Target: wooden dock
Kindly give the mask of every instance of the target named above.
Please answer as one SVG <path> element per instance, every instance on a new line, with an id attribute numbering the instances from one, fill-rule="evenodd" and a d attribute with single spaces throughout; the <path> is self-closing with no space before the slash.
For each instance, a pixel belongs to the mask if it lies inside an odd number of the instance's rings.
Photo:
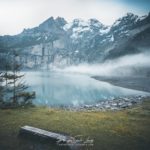
<path id="1" fill-rule="evenodd" d="M 43 138 L 44 138 L 57 142 L 59 141 L 59 143 L 61 142 L 66 143 L 69 141 L 67 140 L 74 139 L 73 137 L 64 135 L 62 134 L 51 132 L 41 129 L 29 126 L 26 125 L 26 126 L 21 127 L 20 132 L 20 134 L 28 134 L 36 136 Z"/>

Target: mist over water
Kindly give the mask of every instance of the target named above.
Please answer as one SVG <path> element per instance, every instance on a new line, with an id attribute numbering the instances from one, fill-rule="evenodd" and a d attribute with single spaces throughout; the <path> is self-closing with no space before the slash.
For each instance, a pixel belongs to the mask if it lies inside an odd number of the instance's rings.
<path id="1" fill-rule="evenodd" d="M 74 74 L 55 72 L 46 71 L 43 71 L 39 72 L 27 72 L 26 75 L 26 82 L 30 85 L 30 89 L 28 90 L 35 91 L 36 93 L 36 99 L 32 102 L 37 105 L 58 106 L 66 106 L 70 105 L 77 106 L 87 104 L 94 104 L 102 100 L 110 100 L 116 97 L 125 96 L 132 96 L 145 95 L 148 93 L 139 91 L 127 89 L 111 85 L 111 84 L 103 82 L 101 82 L 89 77 L 88 75 Z"/>
<path id="2" fill-rule="evenodd" d="M 64 69 L 57 69 L 57 71 L 60 71 L 70 73 L 74 73 L 87 74 L 91 75 L 108 76 L 131 76 L 135 74 L 137 75 L 136 73 L 139 69 L 144 68 L 150 69 L 150 53 L 146 52 L 148 53 L 144 53 L 132 55 L 129 55 L 116 59 L 104 61 L 106 62 L 99 64 L 81 64 L 74 66 L 65 67 Z"/>
<path id="3" fill-rule="evenodd" d="M 145 53 L 143 54 L 139 54 L 126 56 L 113 60 L 106 61 L 100 64 L 82 64 L 75 66 L 71 66 L 60 69 L 51 70 L 47 71 L 29 72 L 26 73 L 26 80 L 29 85 L 31 90 L 36 92 L 36 99 L 34 100 L 34 104 L 39 105 L 57 106 L 66 105 L 70 105 L 77 106 L 85 104 L 93 104 L 98 102 L 102 100 L 110 100 L 117 97 L 128 96 L 132 96 L 147 95 L 148 93 L 135 90 L 128 89 L 115 86 L 105 82 L 98 81 L 90 77 L 95 75 L 102 76 L 132 76 L 135 72 L 135 67 L 137 71 L 137 69 L 141 67 L 144 68 L 149 68 L 150 64 L 149 53 Z"/>

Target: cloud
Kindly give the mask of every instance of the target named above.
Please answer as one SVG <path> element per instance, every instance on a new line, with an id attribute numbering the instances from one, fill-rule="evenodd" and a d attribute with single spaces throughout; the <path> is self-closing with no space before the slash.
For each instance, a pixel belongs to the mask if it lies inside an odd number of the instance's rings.
<path id="1" fill-rule="evenodd" d="M 25 28 L 29 28 L 34 27 L 41 23 L 45 20 L 51 16 L 57 17 L 58 16 L 64 17 L 68 21 L 70 21 L 75 18 L 80 18 L 84 19 L 95 18 L 99 19 L 102 23 L 107 24 L 111 24 L 119 17 L 123 16 L 126 12 L 131 11 L 135 13 L 143 14 L 141 13 L 143 12 L 135 10 L 131 8 L 126 4 L 118 0 L 64 0 L 12 0 L 1 0 L 0 3 L 0 34 L 16 34 L 20 32 Z"/>

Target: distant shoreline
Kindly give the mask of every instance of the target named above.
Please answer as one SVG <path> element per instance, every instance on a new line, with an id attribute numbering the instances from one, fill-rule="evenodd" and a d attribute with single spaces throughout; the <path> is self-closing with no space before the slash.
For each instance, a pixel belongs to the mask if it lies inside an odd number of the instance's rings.
<path id="1" fill-rule="evenodd" d="M 125 88 L 136 90 L 147 92 L 149 92 L 150 94 L 150 77 L 132 77 L 134 76 L 130 77 L 132 76 L 124 77 L 125 76 L 121 77 L 111 77 L 107 76 L 109 77 L 104 76 L 106 77 L 102 76 L 93 76 L 91 77 L 97 80 L 107 82 L 113 85 Z"/>

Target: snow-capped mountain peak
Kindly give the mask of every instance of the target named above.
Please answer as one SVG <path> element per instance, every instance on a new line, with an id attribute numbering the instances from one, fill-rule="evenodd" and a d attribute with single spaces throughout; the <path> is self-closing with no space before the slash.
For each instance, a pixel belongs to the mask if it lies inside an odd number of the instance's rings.
<path id="1" fill-rule="evenodd" d="M 104 25 L 96 19 L 89 19 L 88 21 L 90 25 L 95 27 L 102 28 L 104 27 Z"/>
<path id="2" fill-rule="evenodd" d="M 83 38 L 81 37 L 89 38 L 93 37 L 93 36 L 98 34 L 102 35 L 100 34 L 105 34 L 109 31 L 108 27 L 104 25 L 96 19 L 82 20 L 84 19 L 75 19 L 70 23 L 67 24 L 62 28 L 66 31 L 70 31 L 70 35 L 71 39 L 75 40 L 78 39 Z"/>
<path id="3" fill-rule="evenodd" d="M 81 27 L 79 28 L 89 27 L 89 23 L 88 22 L 83 20 L 84 19 L 74 19 L 73 21 L 69 23 L 64 26 L 64 30 L 66 30 L 66 31 L 74 28 L 78 28 Z"/>
<path id="4" fill-rule="evenodd" d="M 13 36 L 0 36 L 0 43 L 1 49 L 15 49 L 26 54 L 23 58 L 26 60 L 27 58 L 29 63 L 32 62 L 35 66 L 40 65 L 43 61 L 41 56 L 45 55 L 44 61 L 49 64 L 54 63 L 63 64 L 67 63 L 68 64 L 75 64 L 87 62 L 99 62 L 105 59 L 117 57 L 125 55 L 139 52 L 138 45 L 141 47 L 145 46 L 149 47 L 149 43 L 150 27 L 150 14 L 147 16 L 139 17 L 131 13 L 127 13 L 126 15 L 120 18 L 111 26 L 106 26 L 102 24 L 99 20 L 93 18 L 88 20 L 79 19 L 75 19 L 71 22 L 67 23 L 64 18 L 59 17 L 55 19 L 56 18 L 51 17 L 42 23 L 38 26 L 30 29 L 26 29 L 21 33 L 17 35 Z M 38 65 L 37 60 L 40 60 Z M 26 67 L 26 61 L 25 61 L 25 65 Z"/>
<path id="5" fill-rule="evenodd" d="M 115 21 L 113 25 L 112 24 L 112 28 L 125 25 L 130 26 L 132 24 L 136 23 L 136 22 L 138 18 L 138 16 L 131 13 L 127 13 L 126 15 L 122 17 Z"/>

